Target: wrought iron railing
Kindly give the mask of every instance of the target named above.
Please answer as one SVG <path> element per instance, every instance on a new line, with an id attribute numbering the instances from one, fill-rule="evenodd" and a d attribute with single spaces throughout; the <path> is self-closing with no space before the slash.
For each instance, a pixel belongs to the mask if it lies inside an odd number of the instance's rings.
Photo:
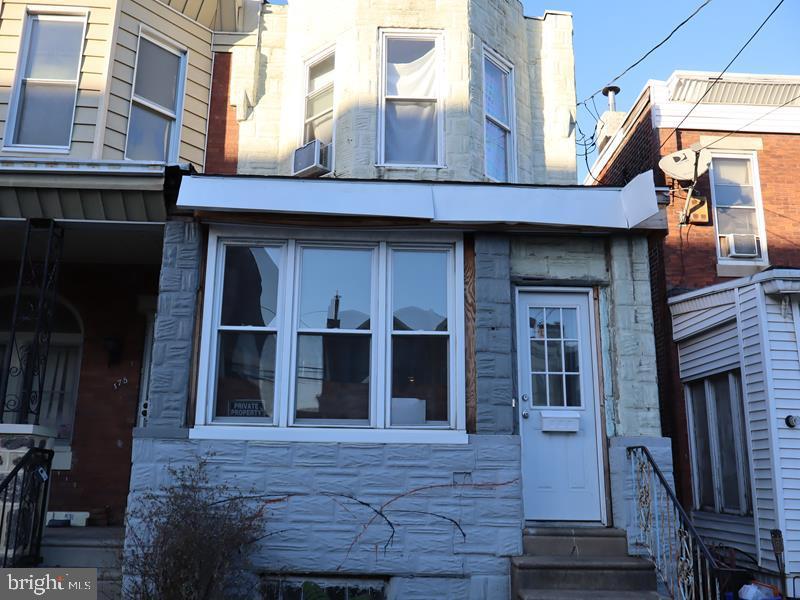
<path id="1" fill-rule="evenodd" d="M 8 338 L 4 342 L 4 350 L 0 355 L 0 422 L 38 424 L 42 405 L 42 394 L 46 388 L 46 370 L 54 313 L 61 252 L 63 245 L 63 229 L 51 219 L 29 219 L 25 233 L 13 307 L 11 311 Z"/>
<path id="2" fill-rule="evenodd" d="M 630 461 L 634 492 L 632 509 L 635 529 L 635 544 L 643 550 L 654 565 L 657 573 L 672 598 L 683 600 L 719 600 L 728 583 L 741 576 L 744 571 L 721 565 L 710 551 L 692 524 L 691 520 L 681 506 L 669 483 L 657 465 L 648 449 L 643 446 L 627 447 L 627 453 Z"/>
<path id="3" fill-rule="evenodd" d="M 27 566 L 35 566 L 41 562 L 41 542 L 46 516 L 53 451 L 48 449 L 31 448 L 0 483 L 0 552 L 2 552 L 2 567 Z"/>

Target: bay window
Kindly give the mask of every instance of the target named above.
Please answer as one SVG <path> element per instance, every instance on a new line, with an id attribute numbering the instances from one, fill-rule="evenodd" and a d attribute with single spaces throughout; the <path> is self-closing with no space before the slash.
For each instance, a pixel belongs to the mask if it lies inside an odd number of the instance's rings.
<path id="1" fill-rule="evenodd" d="M 514 181 L 513 116 L 513 80 L 511 67 L 497 56 L 486 51 L 484 55 L 484 96 L 485 130 L 485 161 L 486 175 L 493 180 L 501 182 Z"/>
<path id="2" fill-rule="evenodd" d="M 753 156 L 734 155 L 715 155 L 712 160 L 711 171 L 712 191 L 717 239 L 718 257 L 725 261 L 737 261 L 746 260 L 763 262 L 765 258 L 766 242 L 763 235 L 760 192 L 757 185 L 757 176 Z"/>
<path id="3" fill-rule="evenodd" d="M 750 468 L 739 370 L 734 370 L 687 383 L 685 387 L 689 417 L 694 486 L 695 508 L 706 511 L 744 515 L 751 514 Z"/>
<path id="4" fill-rule="evenodd" d="M 18 78 L 13 94 L 5 145 L 18 149 L 69 149 L 71 141 L 86 23 L 86 15 L 38 14 L 29 14 L 26 20 L 18 72 Z"/>
<path id="5" fill-rule="evenodd" d="M 383 74 L 381 97 L 380 142 L 379 159 L 380 164 L 408 166 L 440 166 L 442 162 L 443 124 L 443 110 L 441 98 L 440 51 L 441 37 L 438 33 L 404 32 L 382 32 Z"/>
<path id="6" fill-rule="evenodd" d="M 213 228 L 210 240 L 206 296 L 198 404 L 196 423 L 197 437 L 214 436 L 226 431 L 261 439 L 308 439 L 308 431 L 325 431 L 343 441 L 367 439 L 379 441 L 383 435 L 375 430 L 411 431 L 418 436 L 437 430 L 463 431 L 463 323 L 457 306 L 463 305 L 463 259 L 460 239 L 453 237 L 423 241 L 404 235 L 339 235 L 321 242 L 318 236 L 298 237 L 244 238 Z M 244 434 L 241 426 L 251 426 Z"/>
<path id="7" fill-rule="evenodd" d="M 179 131 L 186 55 L 184 51 L 142 34 L 139 39 L 127 135 L 125 156 L 129 159 L 168 162 L 177 161 L 180 141 Z"/>

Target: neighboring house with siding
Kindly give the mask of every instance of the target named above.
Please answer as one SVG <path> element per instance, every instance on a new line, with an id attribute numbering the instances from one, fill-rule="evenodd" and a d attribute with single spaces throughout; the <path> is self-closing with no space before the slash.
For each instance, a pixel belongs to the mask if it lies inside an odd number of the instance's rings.
<path id="1" fill-rule="evenodd" d="M 588 189 L 575 185 L 575 98 L 571 15 L 555 12 L 524 18 L 519 1 L 443 0 L 434 12 L 424 0 L 329 2 L 306 0 L 283 6 L 246 2 L 231 30 L 213 34 L 214 67 L 206 174 L 185 174 L 166 230 L 147 401 L 147 422 L 135 431 L 129 505 L 164 482 L 168 469 L 209 457 L 214 481 L 288 499 L 270 508 L 267 533 L 249 558 L 255 571 L 287 594 L 306 579 L 333 587 L 371 587 L 386 598 L 503 598 L 538 589 L 546 597 L 561 585 L 583 591 L 656 589 L 652 566 L 627 556 L 624 532 L 633 498 L 626 446 L 647 444 L 669 474 L 671 449 L 660 432 L 647 250 L 647 233 L 663 226 L 649 174 L 623 187 Z M 360 502 L 391 507 L 395 537 L 385 523 L 366 525 L 375 514 Z M 589 557 L 604 552 L 602 576 Z M 589 525 L 590 544 L 571 525 Z"/>
<path id="2" fill-rule="evenodd" d="M 713 543 L 739 550 L 743 565 L 751 555 L 761 567 L 775 569 L 771 530 L 780 529 L 786 544 L 787 579 L 800 571 L 800 535 L 793 507 L 797 493 L 795 463 L 797 432 L 789 416 L 800 414 L 800 366 L 796 269 L 800 264 L 797 196 L 800 186 L 791 174 L 800 155 L 800 77 L 728 73 L 714 84 L 716 74 L 677 70 L 666 82 L 650 81 L 627 114 L 605 113 L 618 127 L 599 127 L 600 152 L 591 172 L 601 183 L 620 185 L 648 169 L 655 169 L 655 184 L 670 187 L 667 236 L 651 235 L 650 248 L 662 411 L 666 432 L 672 437 L 679 495 L 693 514 L 695 526 Z M 708 151 L 709 168 L 698 180 L 693 194 L 701 199 L 687 206 L 686 190 L 692 181 L 676 181 L 656 168 L 660 158 L 681 149 Z"/>
<path id="3" fill-rule="evenodd" d="M 203 171 L 212 65 L 212 30 L 217 3 L 188 2 L 175 8 L 156 0 L 97 0 L 0 2 L 0 359 L 0 456 L 4 476 L 30 447 L 42 444 L 55 450 L 50 480 L 49 516 L 106 528 L 76 544 L 110 548 L 112 564 L 120 547 L 130 479 L 132 433 L 146 407 L 148 369 L 171 175 L 165 165 L 182 163 Z M 44 563 L 75 566 L 75 544 L 66 529 L 60 536 L 45 534 Z M 119 578 L 119 570 L 101 571 L 101 577 Z"/>

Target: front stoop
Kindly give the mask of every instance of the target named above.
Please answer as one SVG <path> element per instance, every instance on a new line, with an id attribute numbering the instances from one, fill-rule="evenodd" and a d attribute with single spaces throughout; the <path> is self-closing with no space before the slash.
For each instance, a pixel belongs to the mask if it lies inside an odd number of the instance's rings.
<path id="1" fill-rule="evenodd" d="M 533 527 L 524 529 L 523 536 L 524 555 L 512 558 L 512 590 L 514 600 L 567 600 L 580 598 L 634 600 L 659 599 L 655 570 L 650 561 L 627 555 L 627 542 L 624 530 L 597 527 Z"/>
<path id="2" fill-rule="evenodd" d="M 82 567 L 98 569 L 98 597 L 100 600 L 121 598 L 122 570 L 122 554 L 124 542 L 124 527 L 67 527 L 65 528 L 45 528 L 42 542 L 41 553 L 43 560 L 41 567 Z"/>

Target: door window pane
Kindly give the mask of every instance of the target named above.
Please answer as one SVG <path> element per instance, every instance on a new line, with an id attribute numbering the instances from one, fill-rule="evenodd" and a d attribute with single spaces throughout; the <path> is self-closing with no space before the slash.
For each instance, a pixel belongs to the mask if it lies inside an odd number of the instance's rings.
<path id="1" fill-rule="evenodd" d="M 229 326 L 245 326 L 270 327 L 277 317 L 278 305 L 278 292 L 280 249 L 268 247 L 252 247 L 231 245 L 226 247 L 221 324 Z"/>
<path id="2" fill-rule="evenodd" d="M 394 330 L 447 331 L 448 327 L 447 312 L 448 254 L 444 252 L 412 251 L 403 251 L 395 250 L 392 254 L 392 264 L 393 326 Z"/>
<path id="3" fill-rule="evenodd" d="M 440 424 L 448 423 L 448 352 L 449 336 L 402 336 L 394 335 L 392 341 L 392 383 L 391 422 L 392 426 L 411 425 Z"/>
<path id="4" fill-rule="evenodd" d="M 579 343 L 578 339 L 566 340 L 562 337 L 566 334 L 577 337 L 577 313 L 575 309 L 542 307 L 529 307 L 532 384 L 533 406 L 546 406 L 559 407 L 568 406 L 577 407 L 581 406 L 581 381 L 579 351 Z"/>
<path id="5" fill-rule="evenodd" d="M 223 331 L 219 335 L 215 417 L 231 417 L 244 420 L 252 418 L 265 419 L 272 419 L 275 391 L 276 333 Z"/>
<path id="6" fill-rule="evenodd" d="M 533 396 L 532 403 L 535 406 L 547 406 L 548 402 L 547 395 L 547 376 L 544 374 L 532 374 L 532 392 Z"/>
<path id="7" fill-rule="evenodd" d="M 565 393 L 567 406 L 574 407 L 578 407 L 582 406 L 581 402 L 580 383 L 580 376 L 567 374 L 565 377 Z"/>
<path id="8" fill-rule="evenodd" d="M 144 38 L 140 38 L 137 59 L 137 70 L 135 84 L 135 94 L 140 97 L 159 105 L 172 112 L 176 111 L 178 85 L 181 57 Z"/>
<path id="9" fill-rule="evenodd" d="M 26 81 L 22 86 L 20 100 L 20 110 L 15 136 L 15 143 L 26 145 L 68 146 L 70 142 L 75 94 L 75 85 L 67 85 Z"/>
<path id="10" fill-rule="evenodd" d="M 701 508 L 715 509 L 710 442 L 704 381 L 692 383 L 689 387 L 691 398 L 691 405 L 693 421 L 694 446 L 696 454 L 695 461 L 697 470 L 696 477 L 699 489 L 699 497 L 697 501 Z"/>
<path id="11" fill-rule="evenodd" d="M 371 277 L 373 254 L 372 249 L 318 248 L 307 247 L 302 249 L 302 258 L 298 326 L 302 329 L 370 329 L 371 297 Z"/>
<path id="12" fill-rule="evenodd" d="M 369 418 L 370 346 L 371 335 L 331 333 L 327 334 L 299 334 L 297 340 L 296 399 L 296 420 L 342 420 L 367 422 Z"/>
<path id="13" fill-rule="evenodd" d="M 128 134 L 126 154 L 127 158 L 137 160 L 165 161 L 171 120 L 164 117 L 154 112 L 134 104 L 131 108 L 131 114 Z"/>

